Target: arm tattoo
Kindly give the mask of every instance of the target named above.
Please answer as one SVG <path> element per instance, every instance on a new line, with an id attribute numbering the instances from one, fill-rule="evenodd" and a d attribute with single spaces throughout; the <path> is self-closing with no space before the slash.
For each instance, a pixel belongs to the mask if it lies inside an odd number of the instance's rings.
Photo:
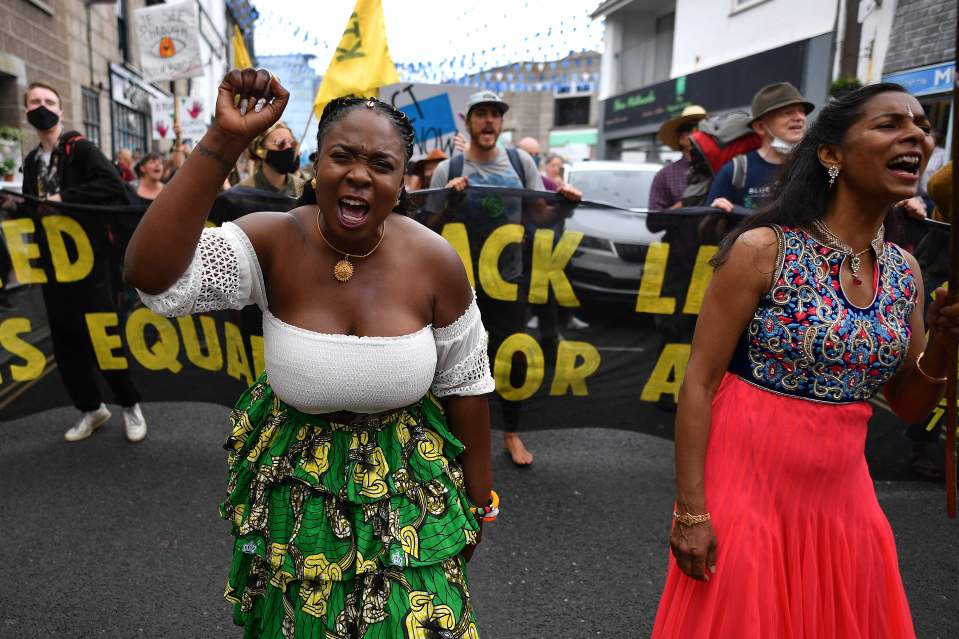
<path id="1" fill-rule="evenodd" d="M 207 147 L 201 143 L 197 143 L 195 150 L 205 157 L 209 157 L 216 160 L 222 167 L 228 171 L 232 170 L 234 165 L 217 152 Z"/>

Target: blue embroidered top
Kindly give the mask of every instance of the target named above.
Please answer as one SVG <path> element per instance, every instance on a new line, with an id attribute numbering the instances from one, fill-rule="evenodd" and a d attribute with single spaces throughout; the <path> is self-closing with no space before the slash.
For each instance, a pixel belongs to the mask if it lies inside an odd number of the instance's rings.
<path id="1" fill-rule="evenodd" d="M 860 308 L 847 299 L 840 283 L 840 267 L 847 256 L 842 251 L 820 242 L 804 229 L 773 226 L 779 241 L 779 257 L 772 286 L 762 299 L 746 329 L 730 364 L 730 371 L 752 384 L 780 394 L 833 403 L 846 403 L 868 400 L 896 373 L 907 351 L 911 334 L 910 318 L 917 299 L 917 287 L 914 275 L 901 248 L 890 242 L 884 242 L 877 263 L 874 300 L 867 308 Z"/>

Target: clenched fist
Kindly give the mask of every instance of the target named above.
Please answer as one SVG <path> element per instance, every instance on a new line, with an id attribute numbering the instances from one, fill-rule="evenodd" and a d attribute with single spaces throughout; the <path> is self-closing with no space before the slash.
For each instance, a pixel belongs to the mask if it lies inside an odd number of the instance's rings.
<path id="1" fill-rule="evenodd" d="M 263 69 L 246 68 L 242 70 L 233 70 L 225 75 L 218 89 L 213 126 L 225 135 L 241 139 L 247 144 L 279 120 L 289 100 L 289 93 L 271 73 Z"/>

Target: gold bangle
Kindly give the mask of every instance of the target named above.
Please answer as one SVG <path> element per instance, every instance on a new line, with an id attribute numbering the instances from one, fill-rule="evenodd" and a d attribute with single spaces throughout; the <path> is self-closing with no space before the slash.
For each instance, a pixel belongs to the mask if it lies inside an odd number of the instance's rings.
<path id="1" fill-rule="evenodd" d="M 919 354 L 915 364 L 915 367 L 918 373 L 927 381 L 933 384 L 943 384 L 947 382 L 947 377 L 945 376 L 938 378 L 931 376 L 922 369 L 921 362 L 925 354 L 925 350 Z"/>
<path id="2" fill-rule="evenodd" d="M 676 521 L 685 526 L 691 526 L 701 524 L 710 521 L 711 517 L 710 513 L 708 512 L 698 515 L 687 513 L 680 514 L 679 512 L 674 511 L 673 516 Z"/>

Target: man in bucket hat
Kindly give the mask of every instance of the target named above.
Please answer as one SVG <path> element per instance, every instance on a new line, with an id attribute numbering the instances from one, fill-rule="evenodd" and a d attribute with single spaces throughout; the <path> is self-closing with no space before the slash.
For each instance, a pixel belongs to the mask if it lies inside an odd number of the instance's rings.
<path id="1" fill-rule="evenodd" d="M 703 107 L 696 105 L 691 105 L 684 108 L 681 115 L 668 121 L 661 126 L 657 136 L 666 146 L 675 151 L 682 151 L 682 157 L 659 171 L 652 182 L 649 199 L 649 210 L 664 210 L 672 208 L 681 203 L 681 197 L 687 185 L 687 174 L 690 163 L 690 135 L 702 119 L 706 118 L 707 113 Z"/>
<path id="2" fill-rule="evenodd" d="M 807 115 L 816 107 L 804 98 L 794 86 L 787 82 L 768 85 L 759 90 L 753 99 L 751 126 L 762 139 L 762 146 L 757 150 L 735 157 L 720 169 L 713 182 L 706 200 L 712 206 L 730 213 L 736 204 L 751 209 L 758 208 L 769 194 L 778 172 L 792 150 L 805 135 Z"/>

